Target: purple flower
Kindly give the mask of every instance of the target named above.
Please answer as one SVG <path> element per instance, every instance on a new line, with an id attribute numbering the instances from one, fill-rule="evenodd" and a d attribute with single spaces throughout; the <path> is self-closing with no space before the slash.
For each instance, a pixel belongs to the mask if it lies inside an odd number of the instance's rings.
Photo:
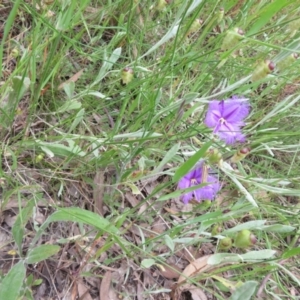
<path id="1" fill-rule="evenodd" d="M 232 144 L 237 141 L 241 142 L 245 141 L 245 135 L 241 131 L 241 127 L 245 125 L 244 120 L 248 115 L 250 110 L 250 106 L 246 98 L 238 98 L 237 96 L 233 96 L 232 98 L 225 100 L 220 101 L 214 100 L 210 102 L 204 123 L 209 127 L 214 128 L 213 133 L 217 133 L 221 140 L 225 141 L 226 144 Z"/>
<path id="2" fill-rule="evenodd" d="M 181 200 L 186 204 L 193 199 L 199 202 L 203 200 L 213 200 L 220 189 L 220 184 L 217 178 L 213 176 L 209 175 L 207 169 L 203 167 L 203 162 L 200 162 L 197 167 L 184 176 L 178 183 L 178 189 L 184 189 L 188 188 L 204 183 L 208 183 L 208 184 L 195 190 L 186 193 L 182 195 Z"/>

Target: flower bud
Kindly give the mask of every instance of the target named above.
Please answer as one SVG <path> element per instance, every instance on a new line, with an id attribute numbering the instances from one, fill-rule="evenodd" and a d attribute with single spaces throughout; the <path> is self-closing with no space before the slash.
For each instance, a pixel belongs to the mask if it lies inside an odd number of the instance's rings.
<path id="1" fill-rule="evenodd" d="M 218 14 L 217 22 L 220 23 L 222 20 L 224 16 L 224 8 L 220 8 L 217 14 Z"/>
<path id="2" fill-rule="evenodd" d="M 242 29 L 236 28 L 232 29 L 234 30 L 229 30 L 226 35 L 221 46 L 221 50 L 227 50 L 232 48 L 238 43 L 241 38 L 243 38 L 244 33 Z"/>
<path id="3" fill-rule="evenodd" d="M 220 162 L 222 158 L 222 154 L 217 150 L 219 149 L 211 148 L 213 149 L 209 149 L 206 153 L 206 157 L 208 158 L 208 162 L 211 164 L 215 164 Z"/>
<path id="4" fill-rule="evenodd" d="M 296 53 L 292 53 L 292 54 L 288 56 L 282 60 L 277 63 L 277 67 L 280 72 L 287 68 L 291 65 L 297 60 L 299 55 Z"/>
<path id="5" fill-rule="evenodd" d="M 235 240 L 235 247 L 245 249 L 243 248 L 247 248 L 256 244 L 257 240 L 255 236 L 251 233 L 251 231 L 245 229 L 237 233 Z"/>
<path id="6" fill-rule="evenodd" d="M 190 28 L 187 34 L 188 35 L 194 34 L 195 33 L 202 27 L 203 21 L 202 19 L 195 19 Z"/>
<path id="7" fill-rule="evenodd" d="M 269 74 L 275 69 L 275 63 L 269 60 L 266 60 L 258 65 L 254 71 L 251 78 L 252 82 L 260 80 L 264 78 Z"/>
<path id="8" fill-rule="evenodd" d="M 213 236 L 217 235 L 221 232 L 222 232 L 223 229 L 221 225 L 217 224 L 215 225 L 214 225 L 211 232 L 211 236 Z"/>
<path id="9" fill-rule="evenodd" d="M 199 205 L 199 202 L 197 202 L 197 203 L 201 209 L 205 210 L 211 207 L 212 203 L 213 202 L 209 200 L 206 200 L 202 201 Z"/>
<path id="10" fill-rule="evenodd" d="M 232 239 L 230 237 L 226 237 L 222 239 L 219 242 L 219 249 L 222 250 L 227 250 L 231 249 L 232 245 Z"/>
<path id="11" fill-rule="evenodd" d="M 38 163 L 43 160 L 45 154 L 44 153 L 40 153 L 35 159 L 35 162 Z"/>
<path id="12" fill-rule="evenodd" d="M 156 8 L 158 11 L 162 11 L 165 10 L 166 6 L 172 1 L 169 0 L 158 0 L 158 2 Z"/>
<path id="13" fill-rule="evenodd" d="M 244 148 L 243 148 L 239 150 L 235 153 L 231 159 L 231 162 L 234 163 L 238 162 L 242 160 L 250 153 L 250 149 L 246 147 Z"/>
<path id="14" fill-rule="evenodd" d="M 287 31 L 290 32 L 290 37 L 292 37 L 297 33 L 300 28 L 300 18 L 297 18 L 297 19 L 289 23 L 288 26 Z"/>
<path id="15" fill-rule="evenodd" d="M 13 50 L 12 48 L 11 55 L 12 57 L 17 58 L 19 56 L 19 52 L 18 49 L 14 48 Z"/>
<path id="16" fill-rule="evenodd" d="M 46 5 L 50 5 L 54 3 L 55 0 L 43 0 L 42 3 Z"/>
<path id="17" fill-rule="evenodd" d="M 123 85 L 126 85 L 132 81 L 134 72 L 133 71 L 130 67 L 126 67 L 122 70 L 121 75 L 121 81 Z"/>

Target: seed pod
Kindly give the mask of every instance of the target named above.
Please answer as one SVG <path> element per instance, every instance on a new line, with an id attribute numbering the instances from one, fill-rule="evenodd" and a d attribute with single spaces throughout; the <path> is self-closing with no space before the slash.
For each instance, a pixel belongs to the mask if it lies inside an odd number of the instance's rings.
<path id="1" fill-rule="evenodd" d="M 219 249 L 222 250 L 227 250 L 231 249 L 232 245 L 232 239 L 230 237 L 226 237 L 222 239 L 221 239 L 219 243 Z"/>
<path id="2" fill-rule="evenodd" d="M 246 147 L 244 148 L 243 148 L 239 150 L 235 153 L 231 159 L 231 162 L 234 163 L 238 162 L 242 160 L 250 153 L 250 149 Z"/>
<path id="3" fill-rule="evenodd" d="M 260 63 L 256 68 L 253 73 L 251 78 L 252 82 L 260 80 L 264 78 L 269 74 L 275 69 L 275 63 L 269 60 L 267 60 L 265 61 Z"/>
<path id="4" fill-rule="evenodd" d="M 221 225 L 217 224 L 213 226 L 211 233 L 212 236 L 218 235 L 221 231 L 222 232 L 223 229 Z"/>
<path id="5" fill-rule="evenodd" d="M 35 161 L 37 163 L 38 163 L 44 159 L 44 155 L 46 155 L 44 153 L 40 153 L 40 154 L 36 156 Z"/>
<path id="6" fill-rule="evenodd" d="M 132 81 L 134 72 L 133 71 L 131 68 L 127 67 L 126 67 L 122 70 L 121 75 L 121 81 L 123 85 L 126 85 Z"/>
<path id="7" fill-rule="evenodd" d="M 257 240 L 255 236 L 251 233 L 251 231 L 245 229 L 237 233 L 234 244 L 235 244 L 235 247 L 245 249 L 243 248 L 247 248 L 256 244 Z"/>
<path id="8" fill-rule="evenodd" d="M 277 68 L 280 72 L 287 68 L 291 65 L 297 60 L 299 55 L 296 53 L 292 53 L 292 54 L 288 56 L 282 60 L 278 62 L 276 66 L 277 66 Z"/>
<path id="9" fill-rule="evenodd" d="M 239 40 L 243 38 L 244 34 L 243 30 L 238 28 L 234 28 L 233 30 L 229 30 L 226 35 L 223 41 L 221 48 L 221 50 L 227 50 L 233 48 L 239 41 Z"/>

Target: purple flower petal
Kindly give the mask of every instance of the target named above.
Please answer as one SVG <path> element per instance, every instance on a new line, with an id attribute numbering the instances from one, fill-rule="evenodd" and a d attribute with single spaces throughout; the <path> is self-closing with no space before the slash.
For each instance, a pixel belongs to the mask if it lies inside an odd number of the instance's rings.
<path id="1" fill-rule="evenodd" d="M 186 204 L 194 198 L 196 201 L 200 202 L 203 200 L 213 200 L 220 189 L 220 184 L 217 178 L 216 178 L 208 174 L 207 179 L 208 184 L 202 187 L 190 192 L 185 193 L 181 197 L 182 201 Z M 178 185 L 178 189 L 185 189 L 202 183 L 203 161 L 200 161 L 196 166 L 196 168 L 191 171 L 187 174 L 179 181 Z"/>
<path id="2" fill-rule="evenodd" d="M 218 134 L 220 139 L 224 141 L 227 145 L 233 144 L 236 142 L 244 142 L 246 138 L 244 134 L 238 129 L 237 130 L 239 131 L 233 131 L 229 132 L 219 131 Z"/>
<path id="3" fill-rule="evenodd" d="M 245 125 L 243 119 L 247 117 L 250 111 L 250 106 L 246 98 L 241 98 L 234 96 L 226 100 L 219 101 L 215 100 L 210 102 L 204 123 L 209 127 L 214 128 L 213 132 L 219 135 L 220 139 L 224 140 L 227 144 L 231 144 L 237 141 L 245 141 L 245 136 L 241 132 L 240 126 L 241 127 Z"/>
<path id="4" fill-rule="evenodd" d="M 226 105 L 224 105 L 223 118 L 228 122 L 232 123 L 236 123 L 241 121 L 248 116 L 248 115 L 250 111 L 250 106 L 248 102 L 244 101 L 244 99 L 236 99 L 232 100 L 228 99 L 226 102 Z"/>

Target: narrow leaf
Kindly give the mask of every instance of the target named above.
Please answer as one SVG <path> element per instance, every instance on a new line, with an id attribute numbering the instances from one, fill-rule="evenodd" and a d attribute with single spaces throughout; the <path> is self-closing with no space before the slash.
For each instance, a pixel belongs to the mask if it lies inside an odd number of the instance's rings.
<path id="1" fill-rule="evenodd" d="M 209 147 L 211 146 L 212 142 L 212 141 L 205 143 L 199 151 L 198 151 L 184 163 L 178 168 L 173 177 L 173 182 L 177 182 L 193 168 L 205 154 Z"/>
<path id="2" fill-rule="evenodd" d="M 296 247 L 298 248 L 294 248 L 286 251 L 282 254 L 282 258 L 285 259 L 295 256 L 300 255 L 300 247 Z"/>
<path id="3" fill-rule="evenodd" d="M 65 221 L 78 222 L 90 225 L 100 230 L 102 230 L 112 234 L 118 234 L 119 230 L 108 220 L 98 214 L 76 207 L 70 207 L 66 208 L 60 208 L 50 216 L 48 218 L 40 228 L 36 234 L 32 242 L 33 246 L 51 222 L 61 221 Z"/>
<path id="4" fill-rule="evenodd" d="M 180 147 L 180 143 L 177 143 L 167 152 L 165 156 L 160 163 L 157 168 L 154 169 L 152 173 L 155 174 L 160 171 L 162 170 L 166 163 L 168 163 L 177 153 Z"/>
<path id="5" fill-rule="evenodd" d="M 273 16 L 284 7 L 288 5 L 289 1 L 280 0 L 276 0 L 265 6 L 265 8 L 260 10 L 259 14 L 252 27 L 248 30 L 247 31 L 247 35 L 252 35 L 256 33 L 261 28 L 268 23 Z"/>
<path id="6" fill-rule="evenodd" d="M 57 245 L 42 245 L 40 246 L 30 250 L 27 255 L 26 259 L 26 263 L 31 264 L 39 262 L 44 260 L 57 253 L 60 249 L 61 248 Z"/>

